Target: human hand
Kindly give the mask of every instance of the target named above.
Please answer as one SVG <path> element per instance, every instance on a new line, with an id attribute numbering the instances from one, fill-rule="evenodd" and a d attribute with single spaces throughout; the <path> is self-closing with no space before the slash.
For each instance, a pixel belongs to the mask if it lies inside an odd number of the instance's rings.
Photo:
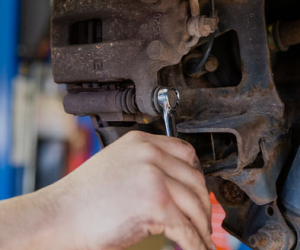
<path id="1" fill-rule="evenodd" d="M 147 134 L 142 132 L 131 132 L 100 152 L 85 163 L 77 170 L 58 183 L 56 187 L 65 191 L 60 195 L 59 210 L 66 211 L 63 222 L 74 237 L 75 249 L 97 250 L 102 249 L 125 249 L 151 235 L 163 234 L 180 245 L 184 250 L 215 249 L 211 239 L 211 208 L 203 174 L 199 171 L 200 165 L 194 149 L 191 145 L 179 139 Z"/>
<path id="2" fill-rule="evenodd" d="M 179 139 L 153 135 L 140 132 L 131 132 L 126 135 L 94 156 L 75 171 L 57 183 L 31 194 L 0 202 L 0 249 L 7 250 L 46 250 L 57 249 L 72 250 L 76 249 L 85 250 L 121 250 L 129 247 L 150 235 L 163 234 L 170 239 L 176 242 L 185 250 L 215 249 L 210 237 L 211 231 L 211 208 L 203 174 L 199 171 L 200 165 L 194 149 L 190 144 Z"/>

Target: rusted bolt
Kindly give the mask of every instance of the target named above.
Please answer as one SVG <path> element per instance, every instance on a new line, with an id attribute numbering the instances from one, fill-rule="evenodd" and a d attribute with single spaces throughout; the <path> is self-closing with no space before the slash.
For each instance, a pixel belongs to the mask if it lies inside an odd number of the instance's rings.
<path id="1" fill-rule="evenodd" d="M 265 226 L 258 230 L 258 232 L 250 237 L 249 239 L 249 243 L 250 243 L 252 247 L 261 249 L 262 250 L 283 250 L 285 247 L 290 242 L 287 242 L 288 238 L 286 237 L 287 233 L 282 227 L 280 224 L 275 222 L 270 221 L 265 224 Z"/>
<path id="2" fill-rule="evenodd" d="M 196 17 L 191 17 L 188 21 L 188 30 L 190 35 L 193 36 L 201 37 L 205 37 L 209 36 L 212 32 L 213 34 L 217 28 L 218 20 L 218 18 L 211 18 L 204 16 L 200 16 Z"/>
<path id="3" fill-rule="evenodd" d="M 160 41 L 156 40 L 154 41 L 152 41 L 148 47 L 147 51 L 149 58 L 151 58 L 153 60 L 159 60 L 163 58 L 164 58 L 164 54 L 165 50 L 164 46 Z"/>
<path id="4" fill-rule="evenodd" d="M 254 235 L 249 238 L 249 242 L 252 247 L 257 248 L 263 248 L 267 246 L 269 241 L 268 236 L 264 233 L 258 233 Z"/>
<path id="5" fill-rule="evenodd" d="M 214 32 L 215 32 L 216 28 L 216 19 L 214 18 L 208 18 L 204 16 L 202 16 L 199 21 L 199 31 L 200 35 L 205 37 Z"/>
<path id="6" fill-rule="evenodd" d="M 216 71 L 219 65 L 217 58 L 213 56 L 210 56 L 205 64 L 205 70 L 209 72 L 213 72 Z"/>
<path id="7" fill-rule="evenodd" d="M 197 53 L 193 53 L 188 55 L 183 59 L 183 65 L 185 74 L 186 74 L 191 77 L 195 78 L 199 78 L 200 77 L 208 72 L 212 72 L 216 71 L 219 65 L 218 60 L 215 56 L 211 55 L 208 57 L 207 61 L 204 66 L 202 70 L 202 71 L 195 73 L 191 73 L 190 70 L 194 68 L 201 60 L 203 58 L 203 54 Z"/>

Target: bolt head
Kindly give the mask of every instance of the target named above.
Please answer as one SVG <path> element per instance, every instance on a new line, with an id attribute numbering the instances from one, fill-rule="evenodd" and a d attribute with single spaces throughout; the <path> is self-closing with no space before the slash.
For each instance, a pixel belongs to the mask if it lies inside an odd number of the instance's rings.
<path id="1" fill-rule="evenodd" d="M 210 35 L 212 33 L 214 33 L 217 27 L 217 22 L 218 22 L 217 18 L 211 18 L 203 16 L 202 15 L 199 21 L 199 32 L 202 37 L 206 37 Z"/>
<path id="2" fill-rule="evenodd" d="M 168 111 L 168 112 L 172 113 L 176 111 L 179 105 L 180 101 L 180 95 L 178 91 L 174 88 L 160 88 L 158 92 L 158 96 L 157 97 L 158 103 L 162 109 L 166 108 Z"/>
<path id="3" fill-rule="evenodd" d="M 206 62 L 205 67 L 206 71 L 211 72 L 212 72 L 216 71 L 219 65 L 218 60 L 214 57 L 209 57 L 208 61 Z"/>

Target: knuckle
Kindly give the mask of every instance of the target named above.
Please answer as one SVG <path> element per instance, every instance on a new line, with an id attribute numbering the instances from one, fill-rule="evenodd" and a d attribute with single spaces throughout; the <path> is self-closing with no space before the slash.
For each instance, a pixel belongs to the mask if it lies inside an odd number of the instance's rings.
<path id="1" fill-rule="evenodd" d="M 143 152 L 143 154 L 142 154 L 145 158 L 145 159 L 149 161 L 149 160 L 156 159 L 161 157 L 163 153 L 161 149 L 157 146 L 151 143 L 144 143 L 141 148 L 141 149 Z"/>
<path id="2" fill-rule="evenodd" d="M 190 144 L 186 144 L 187 146 L 185 147 L 185 151 L 186 157 L 192 161 L 194 164 L 195 159 L 198 159 L 195 148 Z"/>
<path id="3" fill-rule="evenodd" d="M 189 145 L 189 154 L 190 154 L 194 156 L 196 155 L 196 151 L 194 147 L 190 144 Z"/>
<path id="4" fill-rule="evenodd" d="M 182 142 L 185 146 L 186 152 L 187 154 L 194 155 L 196 154 L 196 150 L 195 149 L 191 144 L 186 141 L 181 140 L 183 141 Z"/>
<path id="5" fill-rule="evenodd" d="M 141 131 L 131 131 L 127 133 L 126 136 L 130 139 L 135 141 L 139 141 L 144 139 L 146 134 L 147 133 L 145 133 Z"/>

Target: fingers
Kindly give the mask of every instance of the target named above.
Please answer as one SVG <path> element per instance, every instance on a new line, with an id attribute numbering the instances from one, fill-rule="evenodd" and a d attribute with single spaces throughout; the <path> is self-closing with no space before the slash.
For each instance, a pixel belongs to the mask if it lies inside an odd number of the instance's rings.
<path id="1" fill-rule="evenodd" d="M 205 183 L 205 179 L 202 173 L 197 170 L 193 168 L 185 162 L 169 154 L 162 150 L 158 146 L 152 145 L 154 144 L 145 143 L 139 147 L 144 147 L 144 154 L 138 155 L 141 157 L 141 161 L 146 161 L 159 168 L 167 175 L 181 183 L 193 191 L 203 203 L 203 208 L 208 217 L 209 221 L 211 218 L 211 206 L 207 189 Z"/>
<path id="2" fill-rule="evenodd" d="M 170 217 L 164 225 L 164 231 L 167 237 L 176 242 L 186 249 L 195 249 L 195 244 L 198 246 L 196 249 L 215 249 L 210 237 L 211 231 L 211 207 L 204 177 L 196 168 L 200 166 L 194 149 L 191 145 L 176 138 L 170 138 L 163 136 L 152 135 L 140 132 L 131 132 L 127 138 L 128 142 L 137 144 L 134 157 L 139 163 L 148 163 L 162 171 L 165 175 L 167 185 L 173 202 L 174 202 L 173 215 L 180 224 L 174 224 L 174 220 L 170 225 L 171 218 Z M 152 226 L 149 232 L 154 233 L 161 231 L 163 229 L 156 224 L 156 227 Z M 197 241 L 190 246 L 191 238 Z M 170 214 L 170 209 L 168 208 L 166 213 Z"/>
<path id="3" fill-rule="evenodd" d="M 195 150 L 192 145 L 185 141 L 177 138 L 150 134 L 138 131 L 133 131 L 127 134 L 127 135 L 129 139 L 145 142 L 148 142 L 153 144 L 159 147 L 163 150 L 169 154 L 186 162 L 190 165 L 195 168 L 200 169 L 200 165 L 199 160 L 196 154 Z"/>
<path id="4" fill-rule="evenodd" d="M 191 222 L 196 229 L 199 235 L 206 247 L 206 249 L 212 250 L 214 249 L 214 245 L 211 239 L 211 221 L 203 208 L 203 205 L 200 199 L 192 192 L 185 186 L 171 178 L 166 178 L 166 184 L 168 188 L 173 201 L 174 201 L 177 206 L 181 211 Z"/>
<path id="5" fill-rule="evenodd" d="M 148 135 L 147 138 L 149 142 L 154 144 L 156 145 L 169 154 L 186 162 L 191 166 L 199 170 L 202 170 L 200 166 L 200 163 L 195 150 L 193 146 L 187 142 L 178 138 L 162 136 L 157 135 L 151 136 Z"/>
<path id="6" fill-rule="evenodd" d="M 187 142 L 176 138 L 172 138 L 164 136 L 150 134 L 138 131 L 133 131 L 127 134 L 127 139 L 141 142 L 145 142 L 146 147 L 144 151 L 148 154 L 148 160 L 152 161 L 152 163 L 158 166 L 169 176 L 181 182 L 193 190 L 203 202 L 206 212 L 210 215 L 211 207 L 207 189 L 205 185 L 205 179 L 203 174 L 193 168 L 199 169 L 200 167 L 199 161 L 196 155 L 195 149 Z"/>
<path id="7" fill-rule="evenodd" d="M 167 238 L 175 242 L 180 245 L 183 250 L 206 250 L 205 246 L 198 234 L 197 231 L 190 221 L 188 220 L 176 206 L 174 203 L 171 203 L 167 210 L 163 211 L 165 214 L 165 218 L 162 223 L 153 222 L 147 223 L 146 228 L 147 232 L 151 235 L 156 235 L 164 233 Z"/>

